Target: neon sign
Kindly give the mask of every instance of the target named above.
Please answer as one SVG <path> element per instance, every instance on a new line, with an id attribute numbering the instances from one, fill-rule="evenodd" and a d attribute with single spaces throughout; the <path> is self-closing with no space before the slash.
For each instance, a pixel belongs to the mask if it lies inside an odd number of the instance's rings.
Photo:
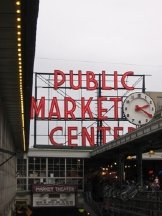
<path id="1" fill-rule="evenodd" d="M 95 74 L 92 70 L 83 73 L 80 69 L 76 74 L 71 70 L 67 73 L 60 70 L 54 70 L 54 73 L 47 74 L 41 73 L 36 74 L 37 78 L 40 79 L 42 84 L 36 83 L 36 88 L 35 97 L 32 97 L 31 104 L 31 119 L 34 119 L 42 131 L 46 131 L 46 141 L 42 141 L 46 145 L 48 135 L 48 144 L 56 146 L 64 146 L 64 145 L 73 147 L 82 146 L 88 146 L 92 147 L 97 145 L 99 140 L 100 145 L 104 144 L 109 141 L 109 136 L 112 135 L 113 139 L 117 139 L 119 135 L 125 128 L 119 124 L 120 120 L 125 121 L 122 110 L 123 96 L 124 92 L 132 92 L 136 90 L 136 87 L 131 80 L 135 77 L 141 77 L 141 75 L 134 75 L 134 72 L 128 71 L 120 74 L 115 70 L 113 74 L 109 74 L 103 71 L 99 74 Z M 48 132 L 43 125 L 41 129 L 39 122 L 47 122 Z M 110 126 L 110 122 L 114 122 L 114 121 L 118 122 L 117 125 Z M 132 127 L 128 125 L 126 132 L 132 131 Z M 143 81 L 138 88 L 142 89 Z M 43 90 L 47 91 L 41 96 Z M 39 92 L 40 86 L 42 87 L 40 93 Z M 35 134 L 38 130 L 39 129 L 35 129 Z"/>

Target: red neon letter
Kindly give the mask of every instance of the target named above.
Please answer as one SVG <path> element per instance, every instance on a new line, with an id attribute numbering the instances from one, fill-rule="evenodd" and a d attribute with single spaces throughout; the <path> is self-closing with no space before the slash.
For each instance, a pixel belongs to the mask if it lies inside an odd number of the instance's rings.
<path id="1" fill-rule="evenodd" d="M 108 109 L 102 107 L 102 103 L 103 101 L 107 101 L 107 97 L 99 97 L 97 100 L 98 104 L 98 108 L 97 106 L 98 112 L 98 119 L 101 120 L 107 120 L 108 118 L 109 117 L 104 115 L 108 112 Z M 102 113 L 105 112 L 105 113 L 103 116 Z"/>
<path id="2" fill-rule="evenodd" d="M 116 71 L 114 71 L 114 90 L 118 90 L 118 72 Z"/>
<path id="3" fill-rule="evenodd" d="M 118 109 L 119 105 L 118 107 L 118 102 L 122 101 L 122 98 L 120 97 L 116 98 L 109 98 L 111 99 L 109 100 L 114 102 L 114 119 L 117 120 L 119 118 L 118 113 Z"/>
<path id="4" fill-rule="evenodd" d="M 41 111 L 41 119 L 44 119 L 45 117 L 45 97 L 41 97 L 38 107 L 36 101 L 34 97 L 32 97 L 31 106 L 30 118 L 33 119 L 36 115 L 38 118 L 38 116 Z"/>
<path id="5" fill-rule="evenodd" d="M 52 119 L 52 116 L 56 116 L 58 120 L 59 119 L 61 118 L 61 117 L 59 108 L 57 98 L 55 97 L 53 97 L 51 104 L 49 113 L 49 117 L 47 118 Z M 54 113 L 54 110 L 53 112 L 54 106 L 56 111 Z"/>
<path id="6" fill-rule="evenodd" d="M 94 97 L 90 97 L 85 105 L 85 99 L 83 96 L 81 99 L 81 113 L 83 121 L 85 118 L 85 113 L 87 112 L 91 120 L 95 119 L 94 118 L 90 108 L 90 103 L 92 102 L 93 98 Z"/>
<path id="7" fill-rule="evenodd" d="M 95 138 L 94 133 L 94 127 L 91 127 L 90 130 L 91 135 L 89 134 L 86 127 L 83 127 L 82 130 L 82 146 L 86 146 L 86 139 L 87 139 L 91 147 L 95 146 L 94 145 L 94 136 Z"/>
<path id="8" fill-rule="evenodd" d="M 93 72 L 89 71 L 87 71 L 86 74 L 86 86 L 87 90 L 94 90 L 98 88 L 98 83 L 95 78 L 95 74 Z M 93 86 L 91 86 L 91 83 L 93 83 Z"/>
<path id="9" fill-rule="evenodd" d="M 97 130 L 101 131 L 102 137 L 102 144 L 105 144 L 106 142 L 106 132 L 111 130 L 111 128 L 109 127 L 98 127 Z"/>
<path id="10" fill-rule="evenodd" d="M 128 127 L 128 133 L 132 132 L 133 131 L 137 129 L 133 127 L 132 127 Z"/>
<path id="11" fill-rule="evenodd" d="M 134 87 L 133 86 L 129 86 L 126 84 L 126 80 L 124 80 L 128 77 L 126 76 L 133 76 L 134 74 L 135 73 L 131 71 L 127 71 L 129 72 L 125 72 L 122 76 L 121 81 L 122 86 L 127 90 L 134 90 Z"/>
<path id="12" fill-rule="evenodd" d="M 59 70 L 54 70 L 54 88 L 56 91 L 59 87 L 60 86 L 65 82 L 65 76 L 64 72 L 63 72 Z M 60 77 L 60 82 L 59 79 L 59 75 Z"/>
<path id="13" fill-rule="evenodd" d="M 123 131 L 123 127 L 114 127 L 114 139 L 117 139 L 119 137 L 119 133 L 117 132 L 122 131 Z"/>
<path id="14" fill-rule="evenodd" d="M 81 88 L 82 82 L 82 73 L 79 69 L 78 74 L 74 75 L 72 70 L 70 70 L 70 86 L 72 89 L 77 90 Z M 77 81 L 76 80 L 78 81 L 78 85 L 76 86 L 73 84 Z M 75 81 L 74 77 L 77 76 L 78 76 Z"/>
<path id="15" fill-rule="evenodd" d="M 78 145 L 76 144 L 72 144 L 72 140 L 76 140 L 78 137 L 78 135 L 72 135 L 72 131 L 76 131 L 77 134 L 77 129 L 79 128 L 75 127 L 68 127 L 68 146 L 73 146 L 74 147 Z"/>
<path id="16" fill-rule="evenodd" d="M 61 132 L 63 129 L 63 127 L 57 127 L 53 129 L 52 129 L 49 135 L 50 142 L 54 145 L 61 145 L 62 147 L 62 144 L 57 143 L 54 139 L 54 134 L 55 132 L 60 130 Z"/>
<path id="17" fill-rule="evenodd" d="M 74 114 L 74 112 L 76 108 L 76 102 L 70 97 L 65 97 L 64 100 L 64 116 L 65 120 L 68 120 L 68 115 L 70 115 L 72 119 L 73 120 L 77 119 L 76 118 Z M 71 102 L 72 107 L 70 110 L 68 107 L 68 102 Z"/>
<path id="18" fill-rule="evenodd" d="M 106 86 L 106 81 L 107 83 L 106 78 L 106 72 L 104 71 L 103 70 L 101 75 L 102 79 L 102 89 L 105 90 L 112 90 L 112 87 Z"/>

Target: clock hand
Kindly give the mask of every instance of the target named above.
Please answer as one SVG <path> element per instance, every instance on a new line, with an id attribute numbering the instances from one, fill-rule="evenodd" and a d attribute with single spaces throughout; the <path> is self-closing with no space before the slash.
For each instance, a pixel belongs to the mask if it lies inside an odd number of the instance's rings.
<path id="1" fill-rule="evenodd" d="M 136 111 L 139 111 L 150 106 L 151 105 L 147 104 L 143 106 L 136 105 L 135 108 Z"/>
<path id="2" fill-rule="evenodd" d="M 146 111 L 142 109 L 140 110 L 142 111 L 150 118 L 154 117 L 151 115 L 153 114 L 151 114 Z"/>
<path id="3" fill-rule="evenodd" d="M 147 104 L 141 107 L 139 105 L 139 107 L 143 109 L 149 107 L 151 105 Z"/>
<path id="4" fill-rule="evenodd" d="M 141 111 L 143 112 L 150 118 L 154 117 L 151 115 L 153 114 L 151 114 L 146 111 L 141 107 L 140 108 L 137 104 L 135 107 L 135 111 L 138 111 L 136 112 Z"/>

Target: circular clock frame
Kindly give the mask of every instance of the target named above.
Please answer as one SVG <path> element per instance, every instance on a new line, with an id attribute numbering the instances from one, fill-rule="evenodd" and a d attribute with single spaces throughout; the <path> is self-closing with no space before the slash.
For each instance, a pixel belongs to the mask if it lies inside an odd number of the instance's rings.
<path id="1" fill-rule="evenodd" d="M 126 98 L 123 103 L 123 111 L 126 118 L 129 122 L 135 125 L 140 126 L 146 124 L 151 121 L 154 116 L 155 112 L 155 106 L 154 102 L 151 97 L 144 93 L 140 92 L 136 92 L 131 94 L 127 97 Z"/>

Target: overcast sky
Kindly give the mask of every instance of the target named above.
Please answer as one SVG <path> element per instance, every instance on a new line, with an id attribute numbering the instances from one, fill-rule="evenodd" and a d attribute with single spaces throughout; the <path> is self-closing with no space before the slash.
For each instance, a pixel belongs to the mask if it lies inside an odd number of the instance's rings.
<path id="1" fill-rule="evenodd" d="M 35 64 L 35 72 L 48 72 L 52 73 L 54 69 L 59 69 L 67 72 L 70 70 L 80 70 L 84 71 L 89 70 L 99 74 L 103 70 L 112 73 L 117 70 L 119 74 L 123 73 L 130 70 L 137 74 L 151 75 L 146 77 L 146 91 L 162 91 L 161 70 L 162 72 L 162 0 L 40 0 L 40 4 L 37 29 Z"/>
<path id="2" fill-rule="evenodd" d="M 72 69 L 76 72 L 80 70 L 84 71 L 89 70 L 99 73 L 103 70 L 112 73 L 117 70 L 119 74 L 123 73 L 130 70 L 137 74 L 151 75 L 146 77 L 146 91 L 162 91 L 161 79 L 162 63 L 162 0 L 40 0 L 40 4 L 37 29 L 35 64 L 35 72 L 48 72 L 52 73 L 54 69 L 59 69 L 67 72 Z"/>
<path id="3" fill-rule="evenodd" d="M 40 5 L 37 30 L 37 40 L 35 66 L 35 71 L 40 72 L 53 72 L 54 68 L 67 71 L 71 69 L 78 70 L 92 70 L 97 73 L 105 70 L 112 74 L 115 69 L 120 73 L 129 70 L 133 70 L 137 74 L 148 74 L 153 76 L 146 78 L 146 90 L 155 91 L 162 91 L 160 78 L 162 67 L 162 0 L 77 0 L 40 0 Z"/>

